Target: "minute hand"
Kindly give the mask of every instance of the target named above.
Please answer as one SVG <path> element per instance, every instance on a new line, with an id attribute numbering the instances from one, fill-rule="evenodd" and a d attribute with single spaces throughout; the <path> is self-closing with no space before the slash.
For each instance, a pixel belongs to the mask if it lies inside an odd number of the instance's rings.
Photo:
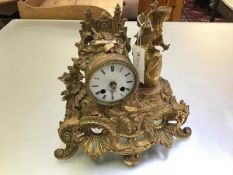
<path id="1" fill-rule="evenodd" d="M 116 91 L 117 90 L 113 88 L 109 91 L 111 92 L 111 96 L 112 100 L 114 100 L 114 96 L 113 95 Z"/>

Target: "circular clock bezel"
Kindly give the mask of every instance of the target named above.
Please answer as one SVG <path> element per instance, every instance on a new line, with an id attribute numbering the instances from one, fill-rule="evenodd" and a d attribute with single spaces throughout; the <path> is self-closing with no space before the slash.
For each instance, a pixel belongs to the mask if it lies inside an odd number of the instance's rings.
<path id="1" fill-rule="evenodd" d="M 113 60 L 106 60 L 102 62 L 93 69 L 91 71 L 86 79 L 86 86 L 88 95 L 96 102 L 101 105 L 108 106 L 115 106 L 119 105 L 124 102 L 128 99 L 135 93 L 138 88 L 139 84 L 139 78 L 138 73 L 134 66 L 133 65 L 129 60 L 129 62 L 121 60 L 115 59 Z M 119 64 L 128 67 L 132 72 L 134 76 L 135 80 L 134 86 L 133 87 L 131 91 L 122 99 L 117 101 L 111 102 L 109 102 L 103 101 L 95 97 L 92 93 L 89 86 L 90 85 L 90 81 L 94 73 L 98 70 L 108 65 L 112 65 L 110 64 Z M 125 57 L 126 58 L 128 59 L 129 58 Z"/>

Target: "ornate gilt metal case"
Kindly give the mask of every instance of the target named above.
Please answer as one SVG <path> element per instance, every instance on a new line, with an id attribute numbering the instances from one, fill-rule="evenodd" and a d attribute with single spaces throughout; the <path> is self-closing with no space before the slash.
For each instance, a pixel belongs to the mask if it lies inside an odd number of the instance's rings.
<path id="1" fill-rule="evenodd" d="M 112 152 L 123 155 L 124 161 L 127 165 L 135 165 L 139 163 L 141 153 L 147 150 L 154 145 L 160 144 L 170 148 L 175 137 L 185 138 L 191 136 L 191 128 L 186 128 L 182 129 L 181 127 L 186 121 L 189 114 L 189 107 L 182 101 L 178 102 L 173 95 L 169 82 L 160 76 L 162 61 L 162 56 L 156 46 L 161 45 L 166 51 L 170 46 L 163 43 L 162 25 L 168 14 L 165 9 L 159 9 L 155 1 L 150 12 L 144 13 L 139 16 L 138 20 L 140 32 L 136 35 L 138 39 L 137 44 L 145 50 L 145 84 L 139 83 L 138 74 L 129 58 L 129 53 L 131 49 L 130 40 L 127 36 L 127 29 L 124 24 L 126 20 L 121 17 L 121 11 L 119 6 L 116 6 L 115 15 L 111 17 L 104 13 L 98 18 L 93 18 L 90 10 L 86 10 L 86 20 L 82 23 L 82 30 L 80 30 L 81 40 L 76 45 L 78 48 L 79 58 L 73 58 L 73 66 L 68 67 L 69 72 L 64 74 L 59 78 L 66 86 L 66 90 L 62 92 L 63 100 L 67 101 L 64 121 L 60 122 L 58 132 L 61 139 L 66 145 L 66 149 L 56 149 L 55 156 L 59 159 L 67 159 L 74 155 L 77 150 L 82 147 L 85 153 L 95 160 L 107 152 Z"/>

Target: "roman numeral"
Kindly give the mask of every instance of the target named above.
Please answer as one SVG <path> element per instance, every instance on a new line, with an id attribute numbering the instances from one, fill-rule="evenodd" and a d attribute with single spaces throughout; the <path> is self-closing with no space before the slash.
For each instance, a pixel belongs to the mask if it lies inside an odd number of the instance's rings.
<path id="1" fill-rule="evenodd" d="M 111 72 L 114 72 L 114 66 L 111 66 Z"/>
<path id="2" fill-rule="evenodd" d="M 131 74 L 129 73 L 124 76 L 126 77 L 130 75 Z"/>
<path id="3" fill-rule="evenodd" d="M 127 83 L 132 83 L 134 81 L 127 81 Z"/>
<path id="4" fill-rule="evenodd" d="M 123 69 L 123 66 L 120 70 L 120 73 Z"/>
<path id="5" fill-rule="evenodd" d="M 101 70 L 101 72 L 105 75 L 106 74 L 104 70 Z"/>
<path id="6" fill-rule="evenodd" d="M 120 93 L 120 94 L 123 98 L 123 94 Z"/>
<path id="7" fill-rule="evenodd" d="M 104 101 L 106 99 L 106 95 L 104 95 L 103 97 Z"/>
<path id="8" fill-rule="evenodd" d="M 94 85 L 91 87 L 100 87 L 98 85 Z"/>
<path id="9" fill-rule="evenodd" d="M 130 91 L 129 87 L 128 89 L 127 87 L 126 90 Z"/>
<path id="10" fill-rule="evenodd" d="M 100 80 L 100 78 L 99 78 L 95 78 L 93 79 Z"/>

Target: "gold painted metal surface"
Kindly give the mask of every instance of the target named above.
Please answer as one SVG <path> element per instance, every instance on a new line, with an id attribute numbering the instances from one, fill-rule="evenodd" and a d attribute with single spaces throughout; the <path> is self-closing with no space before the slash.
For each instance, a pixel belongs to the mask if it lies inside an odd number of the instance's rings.
<path id="1" fill-rule="evenodd" d="M 162 51 L 168 50 L 170 45 L 166 45 L 163 40 L 162 29 L 164 21 L 169 18 L 169 11 L 165 8 L 158 7 L 158 2 L 156 1 L 151 5 L 151 9 L 149 12 L 140 14 L 138 17 L 138 23 L 140 27 L 140 31 L 136 34 L 137 39 L 136 44 L 140 46 L 145 49 L 145 54 L 146 52 L 145 59 L 146 64 L 145 67 L 145 85 L 148 87 L 155 87 L 157 86 L 159 82 L 162 65 L 162 56 L 160 52 L 155 46 L 161 46 L 164 50 Z"/>
<path id="2" fill-rule="evenodd" d="M 59 79 L 64 82 L 66 86 L 66 90 L 62 92 L 63 100 L 67 101 L 64 121 L 60 122 L 60 126 L 58 132 L 61 139 L 66 145 L 66 149 L 58 149 L 54 152 L 57 159 L 67 159 L 74 155 L 80 147 L 94 160 L 101 156 L 107 152 L 112 152 L 123 155 L 124 161 L 127 165 L 135 165 L 139 163 L 141 154 L 154 145 L 160 144 L 170 148 L 173 143 L 174 137 L 183 138 L 188 138 L 191 134 L 191 128 L 181 128 L 188 118 L 189 112 L 189 108 L 184 101 L 177 102 L 176 98 L 173 95 L 169 82 L 160 76 L 162 57 L 159 50 L 154 47 L 160 44 L 166 51 L 169 47 L 169 45 L 164 44 L 162 36 L 162 24 L 168 12 L 157 9 L 156 3 L 149 12 L 138 17 L 141 24 L 141 30 L 138 35 L 141 41 L 137 42 L 145 49 L 146 53 L 145 59 L 146 61 L 146 84 L 135 85 L 135 90 L 132 94 L 119 104 L 112 106 L 99 104 L 90 94 L 87 86 L 90 76 L 98 67 L 107 62 L 121 61 L 132 67 L 132 63 L 128 60 L 128 53 L 130 50 L 130 40 L 127 36 L 127 29 L 124 25 L 125 19 L 122 19 L 119 6 L 116 7 L 115 16 L 111 17 L 103 13 L 101 17 L 93 20 L 91 11 L 87 10 L 86 17 L 86 21 L 82 22 L 81 40 L 77 45 L 79 52 L 79 58 L 73 58 L 73 65 L 68 67 L 69 72 L 62 75 Z"/>

